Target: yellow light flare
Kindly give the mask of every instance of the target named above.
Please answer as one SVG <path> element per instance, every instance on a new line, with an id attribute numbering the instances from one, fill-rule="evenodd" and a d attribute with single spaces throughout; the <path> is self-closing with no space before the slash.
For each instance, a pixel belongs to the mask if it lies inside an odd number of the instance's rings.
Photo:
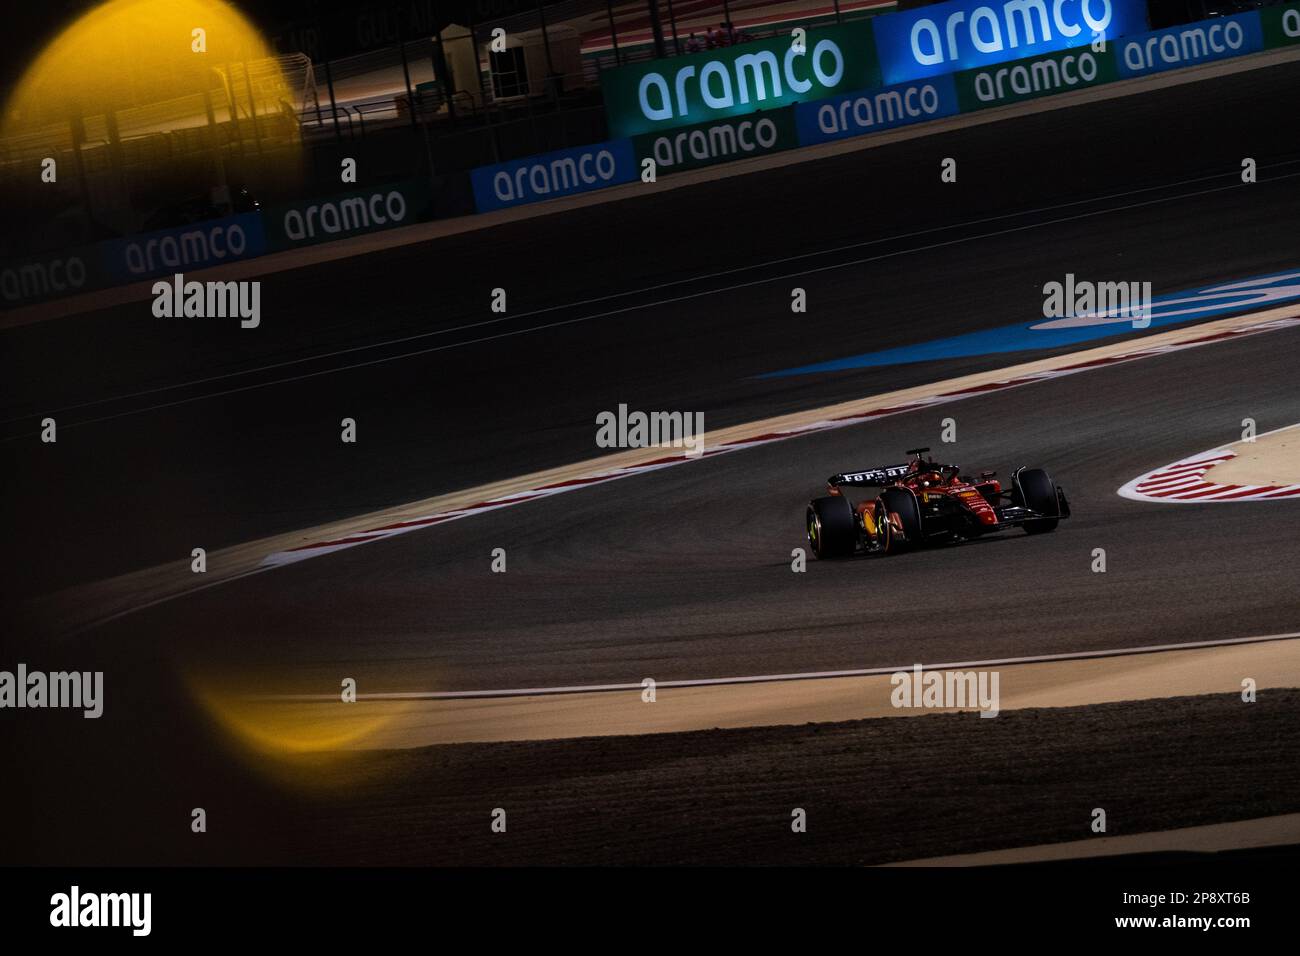
<path id="1" fill-rule="evenodd" d="M 229 121 L 231 101 L 236 105 L 236 119 L 249 113 L 251 99 L 260 115 L 281 112 L 295 97 L 261 34 L 235 8 L 219 0 L 111 0 L 76 20 L 53 40 L 28 67 L 5 106 L 0 133 L 7 139 L 68 127 L 74 116 L 91 120 L 111 116 L 124 136 L 160 132 L 208 124 L 208 106 L 213 105 L 217 122 Z"/>
<path id="2" fill-rule="evenodd" d="M 361 749 L 408 707 L 407 702 L 301 703 L 252 698 L 242 694 L 217 689 L 190 678 L 191 691 L 211 718 L 245 748 L 266 757 L 283 758 L 305 755 L 328 755 Z"/>
<path id="3" fill-rule="evenodd" d="M 255 698 L 239 688 L 246 682 L 228 673 L 219 679 L 209 675 L 200 678 L 191 673 L 184 678 L 192 696 L 230 748 L 246 764 L 266 778 L 288 788 L 329 793 L 385 778 L 392 763 L 369 758 L 367 750 L 393 746 L 383 739 L 383 731 L 409 711 L 411 704 L 401 701 L 342 703 L 298 703 Z"/>

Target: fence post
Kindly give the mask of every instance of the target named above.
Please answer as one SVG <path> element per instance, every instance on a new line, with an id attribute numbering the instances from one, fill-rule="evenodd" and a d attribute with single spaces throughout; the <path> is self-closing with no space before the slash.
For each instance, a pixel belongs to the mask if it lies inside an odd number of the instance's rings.
<path id="1" fill-rule="evenodd" d="M 542 0 L 538 0 L 537 7 L 540 23 L 547 67 L 546 90 L 551 99 L 556 102 L 557 108 L 559 108 L 559 98 L 556 94 L 555 83 L 555 72 L 549 40 L 546 19 Z"/>
<path id="2" fill-rule="evenodd" d="M 92 200 L 82 152 L 82 147 L 85 137 L 84 118 L 78 105 L 70 120 L 73 145 L 73 152 L 82 195 L 84 214 L 88 233 L 93 239 L 97 234 L 92 208 Z"/>
<path id="3" fill-rule="evenodd" d="M 399 34 L 398 46 L 404 77 L 404 82 L 411 125 L 414 129 L 417 124 L 416 110 L 417 106 L 411 85 L 408 61 L 406 56 L 404 40 L 405 32 L 403 29 Z"/>
<path id="4" fill-rule="evenodd" d="M 607 11 L 611 34 L 611 40 L 616 61 L 616 65 L 621 65 L 621 56 L 618 45 L 617 36 L 617 30 L 613 12 L 613 0 L 606 0 Z"/>
<path id="5" fill-rule="evenodd" d="M 324 23 L 318 15 L 316 22 L 318 33 L 321 39 L 322 60 L 324 67 L 336 140 L 341 144 L 342 138 L 338 118 L 338 109 L 336 101 L 329 56 L 331 51 L 328 36 L 324 28 Z"/>
<path id="6" fill-rule="evenodd" d="M 231 77 L 231 67 L 228 62 L 223 65 L 221 72 L 224 87 L 227 98 L 228 109 L 230 118 L 238 146 L 240 158 L 245 155 L 243 129 L 238 117 L 238 106 L 233 90 L 233 85 Z"/>
<path id="7" fill-rule="evenodd" d="M 341 131 L 338 119 L 338 110 L 332 78 L 332 72 L 330 63 L 327 59 L 324 63 L 328 90 L 336 140 L 341 143 L 342 140 Z"/>
<path id="8" fill-rule="evenodd" d="M 666 57 L 662 27 L 657 0 L 647 0 L 647 4 L 651 27 L 656 60 Z"/>
<path id="9" fill-rule="evenodd" d="M 497 135 L 497 131 L 493 122 L 492 107 L 493 103 L 483 74 L 482 65 L 479 59 L 479 49 L 476 32 L 476 22 L 473 17 L 473 4 L 470 4 L 470 37 L 473 50 L 474 67 L 477 74 L 485 120 L 489 133 L 493 162 L 500 162 L 500 150 Z"/>
<path id="10" fill-rule="evenodd" d="M 434 42 L 430 52 L 434 54 L 435 77 L 442 83 L 445 100 L 447 104 L 449 122 L 454 126 L 456 122 L 456 110 L 454 101 L 455 85 L 440 32 L 434 32 Z"/>
<path id="11" fill-rule="evenodd" d="M 250 117 L 252 122 L 255 141 L 258 153 L 262 153 L 262 145 L 253 88 L 252 89 L 250 72 L 247 61 L 243 61 L 242 64 L 245 74 L 246 88 L 249 98 Z"/>

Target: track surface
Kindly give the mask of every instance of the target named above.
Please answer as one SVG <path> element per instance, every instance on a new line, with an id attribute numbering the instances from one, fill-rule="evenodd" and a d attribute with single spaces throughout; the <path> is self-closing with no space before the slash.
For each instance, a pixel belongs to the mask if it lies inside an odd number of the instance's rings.
<path id="1" fill-rule="evenodd" d="M 479 689 L 695 678 L 992 658 L 1272 633 L 1294 625 L 1293 571 L 1300 543 L 1278 529 L 1290 517 L 1287 503 L 1205 505 L 1192 510 L 1121 500 L 1115 489 L 1153 465 L 1238 437 L 1243 417 L 1274 427 L 1300 420 L 1300 406 L 1288 377 L 1300 331 L 1284 331 L 1120 366 L 694 463 L 480 516 L 316 559 L 209 590 L 114 622 L 97 639 L 112 644 L 143 634 L 185 634 L 184 653 L 234 664 L 259 660 L 292 692 L 327 691 L 344 676 L 355 676 L 367 691 Z M 791 549 L 802 546 L 803 505 L 833 471 L 896 459 L 915 444 L 932 444 L 951 460 L 1008 471 L 1016 464 L 1046 464 L 1068 490 L 1075 516 L 1052 535 L 1030 538 L 1019 532 L 900 557 L 811 564 L 806 574 L 791 572 Z M 940 445 L 941 418 L 955 418 L 959 442 Z M 494 547 L 507 549 L 507 573 L 489 571 Z M 1106 549 L 1107 573 L 1092 572 L 1095 548 Z"/>
<path id="2" fill-rule="evenodd" d="M 1300 216 L 1300 176 L 1300 140 L 1289 104 L 1300 87 L 1300 63 L 911 141 L 858 154 L 755 174 L 270 277 L 264 282 L 262 328 L 242 331 L 234 322 L 154 319 L 146 302 L 8 332 L 0 359 L 5 409 L 0 456 L 9 485 L 3 512 L 13 551 L 6 580 L 19 595 L 45 591 L 249 539 L 592 456 L 596 412 L 617 407 L 703 411 L 710 429 L 1007 363 L 1005 355 L 773 381 L 754 377 L 777 369 L 997 326 L 1041 313 L 1043 284 L 1066 274 L 1151 281 L 1157 293 L 1287 269 L 1298 262 L 1292 225 Z M 304 374 L 318 376 L 195 402 L 198 396 Z M 1238 170 L 1245 154 L 1261 163 L 1261 183 L 1242 187 Z M 56 449 L 35 440 L 46 413 L 61 422 Z M 339 443 L 339 421 L 347 415 L 358 421 L 360 444 Z M 441 350 L 327 375 L 328 370 L 429 348 Z M 496 286 L 509 292 L 506 322 L 488 310 Z M 939 182 L 939 159 L 958 159 L 959 183 Z M 454 347 L 461 343 L 572 319 L 573 324 Z M 791 314 L 791 288 L 807 289 L 809 312 Z M 787 275 L 887 254 L 891 257 L 791 278 Z M 313 357 L 349 348 L 363 349 L 324 360 Z M 121 399 L 152 387 L 168 391 Z M 678 282 L 650 293 L 628 292 Z"/>
<path id="3" fill-rule="evenodd" d="M 710 428 L 1034 358 L 1034 352 L 775 380 L 755 377 L 776 369 L 1001 325 L 1040 313 L 1044 282 L 1076 276 L 1151 281 L 1158 293 L 1287 269 L 1299 263 L 1300 167 L 1293 108 L 1300 67 L 1290 65 L 1125 100 L 1101 103 L 558 216 L 266 279 L 258 333 L 210 320 L 160 324 L 143 305 L 15 330 L 4 336 L 7 587 L 19 598 L 245 540 L 592 456 L 595 414 L 624 402 L 634 409 L 703 411 Z M 1293 360 L 1300 338 L 1294 329 L 1120 366 L 675 468 L 423 531 L 246 579 L 139 612 L 78 638 L 54 637 L 29 618 L 8 633 L 14 657 L 36 667 L 104 668 L 115 719 L 104 724 L 32 714 L 48 745 L 27 753 L 34 778 L 56 779 L 93 739 L 105 762 L 141 727 L 173 735 L 163 755 L 138 742 L 122 766 L 221 767 L 215 740 L 189 735 L 183 676 L 228 674 L 249 690 L 329 692 L 347 675 L 367 691 L 465 689 L 721 676 L 994 658 L 1295 630 L 1293 505 L 1277 503 L 1164 507 L 1120 499 L 1114 490 L 1144 470 L 1237 438 L 1247 416 L 1263 431 L 1300 421 Z M 831 472 L 895 460 L 919 443 L 972 469 L 1046 465 L 1069 492 L 1076 516 L 1052 536 L 1002 538 L 894 558 L 790 568 L 790 549 L 801 546 L 803 505 Z M 508 322 L 462 329 L 490 319 L 489 290 L 500 285 L 510 293 Z M 34 422 L 58 408 L 59 444 L 40 445 Z M 1261 183 L 1237 186 L 1241 156 L 1261 162 Z M 959 158 L 959 186 L 938 183 L 942 156 Z M 338 442 L 341 417 L 358 420 L 359 444 Z M 809 312 L 790 314 L 791 287 L 807 289 Z M 958 443 L 940 444 L 940 419 L 956 418 Z M 508 573 L 489 572 L 494 547 L 507 549 Z M 51 813 L 84 811 L 74 790 Z M 1107 573 L 1091 572 L 1095 548 L 1106 549 Z M 668 282 L 680 285 L 589 301 Z"/>

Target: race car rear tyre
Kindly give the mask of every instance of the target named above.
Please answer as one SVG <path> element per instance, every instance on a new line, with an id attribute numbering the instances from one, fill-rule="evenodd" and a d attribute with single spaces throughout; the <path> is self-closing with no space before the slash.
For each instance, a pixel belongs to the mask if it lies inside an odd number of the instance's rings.
<path id="1" fill-rule="evenodd" d="M 812 500 L 807 508 L 806 527 L 809 544 L 815 556 L 820 559 L 833 559 L 853 556 L 857 543 L 857 525 L 852 507 L 847 499 L 842 496 L 827 496 Z"/>
<path id="2" fill-rule="evenodd" d="M 1043 514 L 1060 514 L 1060 506 L 1057 489 L 1049 474 L 1044 469 L 1024 469 L 1018 473 L 1013 494 L 1013 503 L 1017 504 Z M 1059 522 L 1058 518 L 1026 521 L 1023 526 L 1027 534 L 1036 534 L 1050 532 L 1056 528 Z"/>
<path id="3" fill-rule="evenodd" d="M 897 513 L 904 536 L 890 535 L 887 550 L 891 552 L 917 546 L 922 543 L 923 537 L 920 508 L 914 494 L 905 488 L 891 487 L 883 490 L 880 497 L 881 509 L 886 514 Z"/>

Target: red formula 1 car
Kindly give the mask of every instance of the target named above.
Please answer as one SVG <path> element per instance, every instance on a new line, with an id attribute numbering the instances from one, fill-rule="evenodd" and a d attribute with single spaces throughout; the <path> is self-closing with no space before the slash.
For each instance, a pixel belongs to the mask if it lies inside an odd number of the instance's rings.
<path id="1" fill-rule="evenodd" d="M 812 550 L 818 558 L 840 558 L 862 553 L 890 553 L 930 543 L 965 540 L 1012 527 L 1023 527 L 1028 534 L 1050 532 L 1071 513 L 1065 495 L 1045 470 L 1020 467 L 1011 474 L 1011 488 L 1005 491 L 993 472 L 982 472 L 978 478 L 963 476 L 958 466 L 941 464 L 923 457 L 929 448 L 908 450 L 911 460 L 904 464 L 834 475 L 828 479 L 828 496 L 812 499 L 807 508 L 807 536 Z M 877 496 L 854 503 L 841 490 L 848 487 L 879 488 Z"/>

